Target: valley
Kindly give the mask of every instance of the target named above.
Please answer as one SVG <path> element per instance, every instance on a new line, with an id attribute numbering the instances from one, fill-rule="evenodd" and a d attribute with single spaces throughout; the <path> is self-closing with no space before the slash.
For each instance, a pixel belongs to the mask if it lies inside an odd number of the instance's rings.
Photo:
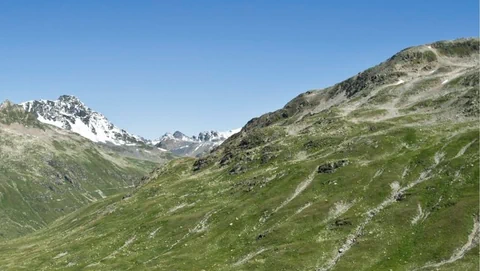
<path id="1" fill-rule="evenodd" d="M 331 87 L 304 92 L 278 110 L 252 119 L 239 131 L 234 132 L 199 157 L 181 157 L 139 137 L 116 137 L 135 141 L 135 150 L 113 144 L 99 144 L 71 132 L 46 126 L 21 107 L 5 103 L 0 110 L 1 155 L 0 198 L 2 222 L 0 230 L 9 234 L 0 239 L 0 270 L 11 270 L 479 270 L 479 67 L 479 38 L 439 42 L 407 48 L 381 63 Z M 154 160 L 138 154 L 154 148 L 157 152 Z M 186 135 L 174 134 L 169 138 L 171 145 Z M 132 156 L 116 152 L 111 148 L 122 148 Z"/>

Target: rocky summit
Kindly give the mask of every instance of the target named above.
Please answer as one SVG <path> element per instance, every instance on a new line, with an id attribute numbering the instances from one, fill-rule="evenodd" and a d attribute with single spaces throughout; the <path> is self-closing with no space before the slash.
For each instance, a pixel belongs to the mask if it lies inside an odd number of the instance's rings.
<path id="1" fill-rule="evenodd" d="M 138 136 L 131 134 L 124 130 L 117 127 L 113 124 L 103 115 L 93 110 L 88 107 L 76 97 L 68 95 L 62 95 L 56 100 L 37 100 L 25 102 L 21 104 L 27 112 L 31 112 L 37 115 L 38 120 L 43 123 L 55 126 L 64 129 L 72 131 L 92 141 L 120 145 L 141 143 L 145 143 L 144 139 Z"/>
<path id="2" fill-rule="evenodd" d="M 167 133 L 157 140 L 150 142 L 156 146 L 156 147 L 170 151 L 175 154 L 181 156 L 198 157 L 207 154 L 212 150 L 217 147 L 234 134 L 238 133 L 242 129 L 235 129 L 224 132 L 210 131 L 201 132 L 196 136 L 189 137 L 179 131 L 174 132 L 173 134 Z"/>
<path id="3" fill-rule="evenodd" d="M 125 176 L 117 167 L 93 167 L 78 172 L 76 183 L 99 175 L 90 176 L 91 172 L 110 178 L 101 188 L 81 185 L 76 194 L 63 187 L 74 186 L 66 178 L 75 167 L 65 167 L 46 151 L 35 162 L 50 163 L 63 172 L 44 174 L 19 157 L 17 144 L 23 144 L 24 153 L 28 153 L 36 139 L 32 136 L 9 143 L 3 143 L 2 161 L 15 161 L 20 169 L 30 168 L 23 176 L 6 178 L 0 185 L 2 210 L 10 216 L 1 223 L 34 228 L 36 232 L 0 242 L 0 269 L 5 270 L 393 270 L 479 270 L 479 264 L 479 38 L 437 42 L 407 48 L 381 63 L 331 87 L 303 92 L 280 109 L 253 119 L 209 153 L 199 158 L 186 157 L 174 159 L 154 170 L 131 190 L 92 199 L 93 190 L 105 191 Z M 80 200 L 90 198 L 91 203 L 57 219 L 40 220 L 34 212 L 25 215 L 21 211 L 34 209 L 33 200 L 59 202 L 51 208 L 59 208 L 67 197 Z M 98 162 L 125 164 L 92 149 L 75 144 L 76 155 L 81 155 L 85 165 L 90 166 Z M 11 116 L 3 130 L 13 133 L 32 121 L 32 116 L 20 116 L 17 110 L 6 110 L 0 117 Z M 27 178 L 34 175 L 41 180 L 36 188 L 45 188 L 53 179 L 60 183 L 52 188 L 65 193 L 29 194 Z M 58 146 L 53 139 L 48 144 L 67 157 L 71 154 L 70 140 L 64 138 Z M 25 208 L 15 212 L 13 199 L 24 202 Z M 184 134 L 174 133 L 169 140 L 183 139 Z"/>

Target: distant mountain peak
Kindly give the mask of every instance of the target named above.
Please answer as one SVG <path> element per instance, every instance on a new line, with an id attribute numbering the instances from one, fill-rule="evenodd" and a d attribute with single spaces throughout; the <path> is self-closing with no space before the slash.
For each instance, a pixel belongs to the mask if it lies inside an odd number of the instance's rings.
<path id="1" fill-rule="evenodd" d="M 175 131 L 173 134 L 173 137 L 179 139 L 183 139 L 181 138 L 185 137 L 185 133 L 184 135 L 183 133 L 179 131 Z"/>
<path id="2" fill-rule="evenodd" d="M 0 103 L 0 109 L 7 108 L 7 107 L 11 107 L 13 105 L 12 102 L 7 99 L 8 100 L 3 101 L 5 102 Z"/>
<path id="3" fill-rule="evenodd" d="M 83 104 L 79 98 L 73 95 L 62 95 L 57 99 L 60 101 L 71 101 L 81 103 Z"/>
<path id="4" fill-rule="evenodd" d="M 104 115 L 89 108 L 78 98 L 72 95 L 62 95 L 56 100 L 36 100 L 25 102 L 21 104 L 25 110 L 36 114 L 38 121 L 55 126 L 59 128 L 72 131 L 94 142 L 109 143 L 120 145 L 136 143 L 145 143 L 142 137 L 131 134 L 124 130 L 117 127 L 107 119 Z"/>
<path id="5" fill-rule="evenodd" d="M 198 156 L 207 153 L 212 149 L 217 146 L 221 144 L 228 138 L 234 134 L 239 132 L 241 129 L 235 129 L 224 132 L 220 132 L 213 130 L 201 132 L 197 135 L 190 137 L 179 131 L 175 131 L 174 133 L 168 133 L 164 134 L 161 138 L 157 140 L 151 141 L 151 144 L 159 148 L 165 149 L 171 151 L 176 154 L 184 156 Z"/>

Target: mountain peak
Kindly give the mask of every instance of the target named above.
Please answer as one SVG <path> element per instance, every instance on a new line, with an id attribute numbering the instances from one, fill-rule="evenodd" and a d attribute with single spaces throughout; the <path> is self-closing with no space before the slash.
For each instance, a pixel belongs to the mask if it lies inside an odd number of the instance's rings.
<path id="1" fill-rule="evenodd" d="M 209 131 L 201 132 L 196 136 L 189 137 L 179 131 L 174 132 L 173 134 L 167 133 L 157 140 L 151 141 L 151 144 L 157 147 L 168 150 L 178 155 L 183 156 L 201 156 L 209 152 L 214 148 L 220 145 L 228 138 L 232 135 L 240 131 L 240 129 L 235 129 L 224 132 L 220 132 L 213 130 Z"/>
<path id="2" fill-rule="evenodd" d="M 26 102 L 21 104 L 25 110 L 36 114 L 39 121 L 48 124 L 55 126 L 59 128 L 72 131 L 94 142 L 109 143 L 120 145 L 135 143 L 145 143 L 141 137 L 133 135 L 117 127 L 113 124 L 103 115 L 89 108 L 79 99 L 72 95 L 62 95 L 56 100 L 37 100 Z"/>
<path id="3" fill-rule="evenodd" d="M 71 95 L 62 95 L 57 99 L 60 101 L 70 101 L 81 102 L 80 99 L 75 96 Z"/>
<path id="4" fill-rule="evenodd" d="M 4 109 L 5 108 L 11 107 L 13 105 L 12 102 L 7 99 L 8 100 L 6 100 L 0 104 L 0 110 Z"/>
<path id="5" fill-rule="evenodd" d="M 71 95 L 62 95 L 56 100 L 61 103 L 75 106 L 80 108 L 89 109 L 78 97 Z"/>
<path id="6" fill-rule="evenodd" d="M 173 137 L 179 139 L 183 139 L 181 138 L 185 137 L 185 133 L 184 135 L 183 133 L 179 131 L 175 131 L 173 134 Z"/>
<path id="7" fill-rule="evenodd" d="M 26 126 L 38 127 L 42 127 L 41 123 L 34 117 L 36 116 L 25 111 L 21 105 L 15 104 L 8 100 L 6 100 L 0 104 L 0 123 L 7 124 L 18 123 L 22 124 Z"/>

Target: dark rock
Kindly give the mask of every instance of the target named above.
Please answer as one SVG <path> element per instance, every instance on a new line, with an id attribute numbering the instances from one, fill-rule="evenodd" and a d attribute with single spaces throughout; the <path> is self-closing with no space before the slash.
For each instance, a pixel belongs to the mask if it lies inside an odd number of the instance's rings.
<path id="1" fill-rule="evenodd" d="M 258 134 L 249 134 L 249 135 L 242 139 L 239 144 L 239 147 L 243 149 L 250 149 L 256 147 L 265 143 L 265 138 Z"/>
<path id="2" fill-rule="evenodd" d="M 258 241 L 266 237 L 268 235 L 266 233 L 263 233 L 259 234 L 256 238 L 257 242 Z"/>
<path id="3" fill-rule="evenodd" d="M 63 176 L 63 177 L 65 181 L 71 184 L 73 184 L 73 181 L 66 175 Z"/>
<path id="4" fill-rule="evenodd" d="M 222 167 L 229 164 L 229 163 L 232 159 L 233 157 L 233 153 L 229 151 L 221 158 L 220 162 L 220 166 Z"/>
<path id="5" fill-rule="evenodd" d="M 402 201 L 406 198 L 406 194 L 405 194 L 401 192 L 397 193 L 396 193 L 394 197 L 395 200 L 398 201 Z"/>
<path id="6" fill-rule="evenodd" d="M 335 226 L 339 227 L 342 226 L 352 225 L 352 224 L 349 220 L 345 219 L 337 219 L 335 222 Z"/>
<path id="7" fill-rule="evenodd" d="M 228 172 L 232 175 L 236 174 L 240 174 L 246 171 L 246 167 L 245 169 L 242 165 L 236 165 Z"/>
<path id="8" fill-rule="evenodd" d="M 331 173 L 335 172 L 338 168 L 348 165 L 348 160 L 338 160 L 340 161 L 331 162 L 323 164 L 318 167 L 318 173 Z"/>
<path id="9" fill-rule="evenodd" d="M 335 120 L 331 118 L 321 118 L 321 119 L 315 122 L 315 124 L 319 125 L 323 125 L 324 126 L 329 125 L 333 123 L 334 123 Z"/>
<path id="10" fill-rule="evenodd" d="M 274 155 L 270 153 L 262 153 L 261 158 L 261 164 L 265 164 L 269 162 L 271 160 L 275 158 L 275 155 Z"/>
<path id="11" fill-rule="evenodd" d="M 304 144 L 304 147 L 307 149 L 313 149 L 319 147 L 320 145 L 319 143 L 312 140 L 310 140 Z"/>
<path id="12" fill-rule="evenodd" d="M 265 164 L 277 157 L 275 154 L 275 153 L 280 150 L 276 147 L 272 146 L 267 146 L 263 148 L 261 152 L 261 164 Z"/>
<path id="13" fill-rule="evenodd" d="M 173 137 L 178 139 L 182 139 L 185 135 L 179 131 L 177 131 L 173 133 Z"/>
<path id="14" fill-rule="evenodd" d="M 209 164 L 209 160 L 206 158 L 200 158 L 196 160 L 193 166 L 193 171 L 197 171 L 208 166 Z"/>

